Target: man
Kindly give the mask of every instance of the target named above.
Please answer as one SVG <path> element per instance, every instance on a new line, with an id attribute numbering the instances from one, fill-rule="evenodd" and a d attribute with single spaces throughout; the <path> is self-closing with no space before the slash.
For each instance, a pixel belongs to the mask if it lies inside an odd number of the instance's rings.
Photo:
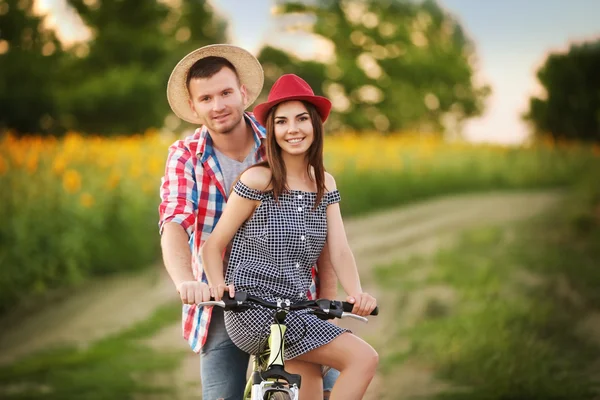
<path id="1" fill-rule="evenodd" d="M 183 335 L 193 350 L 201 353 L 201 376 L 204 399 L 242 399 L 249 356 L 234 345 L 225 331 L 222 308 L 197 308 L 195 304 L 210 299 L 206 276 L 202 268 L 199 250 L 220 218 L 233 182 L 246 168 L 265 158 L 265 131 L 250 113 L 243 111 L 259 96 L 264 80 L 263 70 L 257 59 L 248 52 L 236 46 L 224 45 L 212 45 L 195 50 L 180 61 L 172 72 L 167 89 L 168 101 L 175 114 L 184 120 L 201 126 L 194 134 L 176 142 L 170 147 L 161 188 L 160 220 L 161 244 L 165 266 L 183 302 Z M 336 298 L 336 278 L 325 251 L 319 261 L 319 296 L 329 298 Z M 330 371 L 324 384 L 325 390 L 331 390 L 338 371 Z M 314 284 L 309 296 L 316 296 L 316 288 Z"/>

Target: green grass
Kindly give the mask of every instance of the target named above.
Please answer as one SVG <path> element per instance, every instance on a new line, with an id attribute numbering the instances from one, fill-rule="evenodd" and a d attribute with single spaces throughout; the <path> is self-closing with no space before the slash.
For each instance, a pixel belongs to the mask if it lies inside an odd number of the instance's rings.
<path id="1" fill-rule="evenodd" d="M 143 343 L 142 339 L 152 336 L 162 328 L 176 321 L 180 314 L 180 304 L 170 304 L 158 309 L 148 320 L 141 322 L 122 332 L 93 343 L 87 349 L 65 348 L 57 348 L 31 355 L 8 366 L 0 368 L 0 398 L 9 400 L 24 399 L 65 400 L 76 399 L 81 400 L 132 399 L 135 394 L 146 393 L 172 393 L 172 387 L 154 385 L 151 378 L 157 374 L 173 374 L 181 358 L 181 352 L 173 351 L 166 353 L 155 351 Z"/>
<path id="2" fill-rule="evenodd" d="M 575 196 L 558 210 L 543 217 L 509 228 L 484 228 L 468 232 L 456 246 L 440 251 L 431 259 L 419 258 L 376 268 L 376 277 L 383 288 L 395 293 L 399 314 L 395 328 L 396 338 L 410 341 L 408 348 L 387 344 L 391 351 L 382 355 L 382 371 L 392 377 L 394 369 L 408 360 L 417 361 L 434 369 L 438 377 L 466 390 L 439 394 L 438 399 L 596 399 L 600 394 L 600 348 L 593 333 L 581 334 L 579 327 L 584 318 L 600 309 L 600 197 L 586 183 L 584 192 Z M 412 319 L 404 312 L 421 288 L 443 287 L 455 294 L 452 301 L 434 296 L 428 300 L 423 312 Z M 426 269 L 426 278 L 416 279 L 415 270 Z"/>
<path id="3" fill-rule="evenodd" d="M 374 167 L 357 166 L 358 161 L 346 156 L 346 165 L 333 172 L 342 197 L 340 206 L 345 217 L 364 214 L 377 210 L 417 202 L 436 197 L 456 194 L 503 190 L 507 191 L 514 190 L 518 191 L 569 187 L 589 171 L 600 169 L 600 158 L 596 156 L 586 147 L 575 147 L 568 149 L 552 149 L 541 146 L 530 149 L 516 148 L 501 151 L 483 146 L 466 149 L 456 149 L 450 146 L 435 152 L 433 157 L 427 161 L 419 160 L 418 155 L 420 147 L 408 144 L 406 148 L 400 144 L 397 150 L 401 155 L 403 167 L 399 169 L 394 167 L 395 159 L 386 160 L 384 148 L 378 149 L 378 153 L 372 153 L 366 165 L 376 164 Z M 336 163 L 335 154 L 331 154 L 326 160 L 326 165 Z M 382 162 L 390 168 L 377 168 Z"/>

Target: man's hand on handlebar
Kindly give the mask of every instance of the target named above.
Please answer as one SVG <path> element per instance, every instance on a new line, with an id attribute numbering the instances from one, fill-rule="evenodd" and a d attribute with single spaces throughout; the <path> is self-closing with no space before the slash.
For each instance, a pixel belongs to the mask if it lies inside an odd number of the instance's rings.
<path id="1" fill-rule="evenodd" d="M 198 281 L 182 281 L 177 287 L 181 300 L 183 304 L 195 304 L 207 301 L 209 301 L 211 296 L 208 285 L 206 283 Z"/>

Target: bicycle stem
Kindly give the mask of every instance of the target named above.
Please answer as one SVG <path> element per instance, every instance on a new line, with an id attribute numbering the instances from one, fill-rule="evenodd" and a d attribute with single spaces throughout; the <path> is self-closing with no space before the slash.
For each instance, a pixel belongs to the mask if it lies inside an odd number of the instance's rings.
<path id="1" fill-rule="evenodd" d="M 275 365 L 284 366 L 284 342 L 282 341 L 286 331 L 287 327 L 283 324 L 272 324 L 270 327 L 271 334 L 269 338 L 270 353 L 269 358 L 267 365 L 270 367 Z"/>

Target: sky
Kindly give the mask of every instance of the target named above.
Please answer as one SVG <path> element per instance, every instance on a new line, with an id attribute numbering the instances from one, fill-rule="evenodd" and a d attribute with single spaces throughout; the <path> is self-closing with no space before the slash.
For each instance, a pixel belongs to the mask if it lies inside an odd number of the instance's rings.
<path id="1" fill-rule="evenodd" d="M 477 77 L 492 87 L 492 93 L 486 104 L 486 111 L 483 116 L 469 121 L 465 127 L 465 137 L 476 142 L 484 141 L 508 144 L 521 143 L 528 135 L 529 129 L 519 116 L 527 109 L 529 96 L 542 93 L 534 75 L 550 52 L 567 50 L 570 44 L 600 38 L 600 0 L 437 0 L 441 5 L 456 18 L 474 43 L 478 60 Z M 291 50 L 304 58 L 323 58 L 329 51 L 322 43 L 304 35 L 283 33 L 278 31 L 276 22 L 270 17 L 274 0 L 210 0 L 214 7 L 228 21 L 231 43 L 241 46 L 256 54 L 265 43 Z M 66 36 L 72 37 L 81 34 L 75 19 L 69 19 L 63 0 L 37 0 L 42 10 L 50 10 Z"/>

